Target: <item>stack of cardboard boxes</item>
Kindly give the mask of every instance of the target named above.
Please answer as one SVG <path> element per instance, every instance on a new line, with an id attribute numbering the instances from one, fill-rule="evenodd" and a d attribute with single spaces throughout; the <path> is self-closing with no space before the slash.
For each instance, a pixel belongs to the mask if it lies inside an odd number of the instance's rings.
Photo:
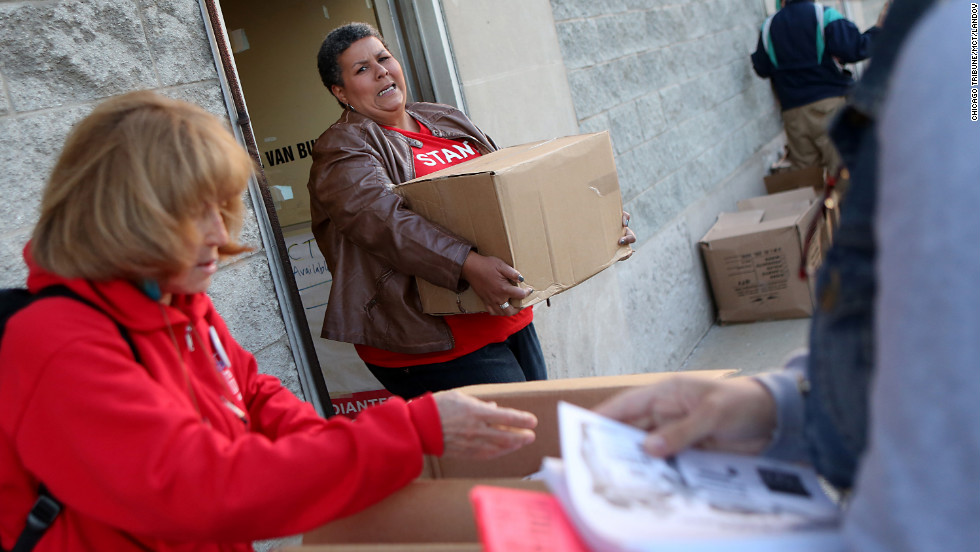
<path id="1" fill-rule="evenodd" d="M 716 222 L 699 242 L 717 309 L 719 323 L 729 323 L 807 317 L 813 313 L 814 275 L 832 238 L 833 221 L 827 217 L 823 172 L 821 167 L 772 174 L 765 179 L 768 195 L 743 200 L 737 203 L 737 211 L 721 213 Z"/>

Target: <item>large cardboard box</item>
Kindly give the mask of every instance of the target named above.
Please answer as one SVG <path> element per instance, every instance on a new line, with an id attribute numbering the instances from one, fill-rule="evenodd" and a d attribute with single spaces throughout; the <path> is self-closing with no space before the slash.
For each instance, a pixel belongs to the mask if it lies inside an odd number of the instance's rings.
<path id="1" fill-rule="evenodd" d="M 395 192 L 402 196 L 412 210 L 473 243 L 481 254 L 498 257 L 518 270 L 525 279 L 521 286 L 535 291 L 524 300 L 510 300 L 512 305 L 522 307 L 533 305 L 580 283 L 628 255 L 632 247 L 617 245 L 622 233 L 622 200 L 608 132 L 560 138 L 507 148 L 396 186 Z M 418 284 L 423 311 L 432 314 L 453 314 L 486 311 L 485 305 L 472 290 L 457 293 L 419 279 Z"/>
<path id="2" fill-rule="evenodd" d="M 813 311 L 813 273 L 821 262 L 823 254 L 821 204 L 812 187 L 793 190 L 739 201 L 737 213 L 720 213 L 716 222 L 699 242 L 718 312 L 719 322 L 743 322 L 772 319 L 808 317 Z"/>
<path id="3" fill-rule="evenodd" d="M 468 493 L 477 484 L 536 490 L 547 490 L 542 481 L 523 478 L 538 471 L 545 456 L 561 456 L 557 422 L 557 402 L 562 400 L 588 408 L 617 393 L 636 386 L 651 384 L 677 374 L 671 372 L 564 379 L 543 381 L 477 385 L 459 388 L 462 392 L 509 407 L 530 411 L 538 417 L 535 443 L 512 453 L 490 461 L 469 461 L 429 457 L 421 477 L 393 495 L 359 513 L 327 524 L 304 535 L 304 546 L 288 550 L 298 552 L 381 552 L 427 550 L 446 552 L 467 552 L 479 550 L 479 537 Z M 727 369 L 684 372 L 694 377 L 723 378 L 735 373 Z"/>
<path id="4" fill-rule="evenodd" d="M 468 496 L 474 485 L 489 484 L 504 487 L 546 491 L 544 482 L 511 478 L 494 480 L 476 479 L 417 480 L 378 503 L 358 513 L 336 521 L 304 534 L 303 544 L 359 545 L 430 544 L 440 543 L 454 550 L 480 542 L 472 507 Z M 371 550 L 369 547 L 354 550 Z"/>
<path id="5" fill-rule="evenodd" d="M 652 384 L 677 374 L 672 372 L 660 372 L 610 376 L 600 376 L 525 382 L 475 385 L 463 387 L 458 390 L 484 400 L 494 402 L 501 406 L 519 409 L 533 413 L 538 419 L 535 442 L 514 452 L 492 460 L 481 461 L 431 457 L 427 458 L 423 478 L 503 478 L 524 477 L 539 471 L 543 457 L 561 457 L 557 418 L 557 405 L 560 400 L 590 409 L 605 399 L 630 388 Z M 695 377 L 720 378 L 730 376 L 733 371 L 723 370 L 687 371 L 684 373 Z"/>

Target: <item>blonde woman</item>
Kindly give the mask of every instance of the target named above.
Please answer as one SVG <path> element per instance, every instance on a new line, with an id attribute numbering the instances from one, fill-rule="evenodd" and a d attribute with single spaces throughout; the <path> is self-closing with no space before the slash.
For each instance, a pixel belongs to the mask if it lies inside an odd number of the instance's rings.
<path id="1" fill-rule="evenodd" d="M 233 239 L 241 223 L 241 198 L 254 165 L 220 122 L 196 106 L 138 91 L 104 102 L 72 131 L 43 193 L 40 220 L 23 254 L 29 269 L 28 286 L 34 293 L 55 285 L 65 286 L 92 304 L 65 297 L 39 299 L 9 320 L 0 351 L 0 546 L 13 547 L 43 484 L 65 505 L 35 550 L 251 550 L 251 540 L 299 533 L 377 501 L 419 476 L 424 453 L 492 457 L 533 441 L 534 417 L 450 392 L 424 396 L 408 404 L 397 397 L 362 413 L 356 422 L 340 418 L 325 420 L 268 375 L 258 373 L 254 357 L 237 344 L 205 293 L 222 257 L 248 249 Z"/>

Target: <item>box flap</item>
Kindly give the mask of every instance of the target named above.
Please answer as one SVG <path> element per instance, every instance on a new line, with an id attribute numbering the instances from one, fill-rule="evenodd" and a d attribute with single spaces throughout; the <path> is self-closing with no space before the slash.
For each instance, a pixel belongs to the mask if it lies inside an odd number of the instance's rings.
<path id="1" fill-rule="evenodd" d="M 781 171 L 764 177 L 764 182 L 767 192 L 771 194 L 793 189 L 805 187 L 811 187 L 818 191 L 822 190 L 824 186 L 824 171 L 822 166 L 813 166 L 802 169 L 796 170 Z"/>
<path id="2" fill-rule="evenodd" d="M 700 241 L 703 244 L 709 243 L 715 240 L 722 239 L 733 236 L 741 235 L 747 232 L 754 232 L 759 222 L 761 222 L 765 212 L 759 209 L 734 212 L 723 212 L 719 214 L 715 223 L 702 238 Z"/>
<path id="3" fill-rule="evenodd" d="M 527 143 L 500 149 L 462 163 L 433 172 L 426 176 L 394 185 L 395 188 L 408 185 L 421 180 L 433 180 L 456 176 L 483 173 L 496 174 L 500 172 L 514 170 L 514 168 L 561 149 L 576 142 L 594 137 L 608 137 L 608 131 L 588 134 L 561 137 Z"/>
<path id="4" fill-rule="evenodd" d="M 806 213 L 810 208 L 813 203 L 813 199 L 800 201 L 786 202 L 771 206 L 764 211 L 763 222 L 768 222 L 783 219 L 790 220 L 792 224 Z"/>
<path id="5" fill-rule="evenodd" d="M 782 203 L 792 203 L 816 198 L 816 192 L 811 188 L 801 188 L 783 192 L 744 199 L 737 202 L 737 210 L 760 209 L 766 210 Z"/>
<path id="6" fill-rule="evenodd" d="M 810 187 L 776 194 L 745 199 L 738 202 L 739 211 L 720 213 L 716 222 L 700 241 L 703 247 L 711 248 L 713 243 L 724 239 L 788 227 L 795 226 L 812 211 L 816 202 L 815 193 Z"/>

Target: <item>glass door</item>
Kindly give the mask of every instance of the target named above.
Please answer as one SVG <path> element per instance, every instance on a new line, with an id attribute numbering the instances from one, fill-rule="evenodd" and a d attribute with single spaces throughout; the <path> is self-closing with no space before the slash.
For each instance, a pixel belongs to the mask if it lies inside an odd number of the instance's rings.
<path id="1" fill-rule="evenodd" d="M 255 148 L 268 185 L 267 204 L 274 231 L 280 233 L 285 278 L 293 277 L 301 305 L 295 314 L 297 330 L 309 332 L 304 341 L 313 349 L 309 364 L 317 364 L 332 404 L 322 406 L 325 414 L 335 413 L 351 415 L 390 396 L 368 371 L 349 344 L 319 338 L 332 278 L 310 231 L 309 198 L 307 188 L 313 145 L 320 134 L 341 115 L 342 110 L 320 80 L 315 61 L 320 44 L 329 31 L 347 22 L 358 21 L 370 23 L 380 30 L 389 46 L 405 67 L 410 96 L 417 98 L 431 95 L 432 84 L 421 87 L 415 68 L 424 67 L 424 59 L 417 61 L 406 56 L 396 21 L 398 15 L 385 3 L 378 5 L 370 0 L 221 0 L 220 10 L 231 53 L 255 142 Z"/>

